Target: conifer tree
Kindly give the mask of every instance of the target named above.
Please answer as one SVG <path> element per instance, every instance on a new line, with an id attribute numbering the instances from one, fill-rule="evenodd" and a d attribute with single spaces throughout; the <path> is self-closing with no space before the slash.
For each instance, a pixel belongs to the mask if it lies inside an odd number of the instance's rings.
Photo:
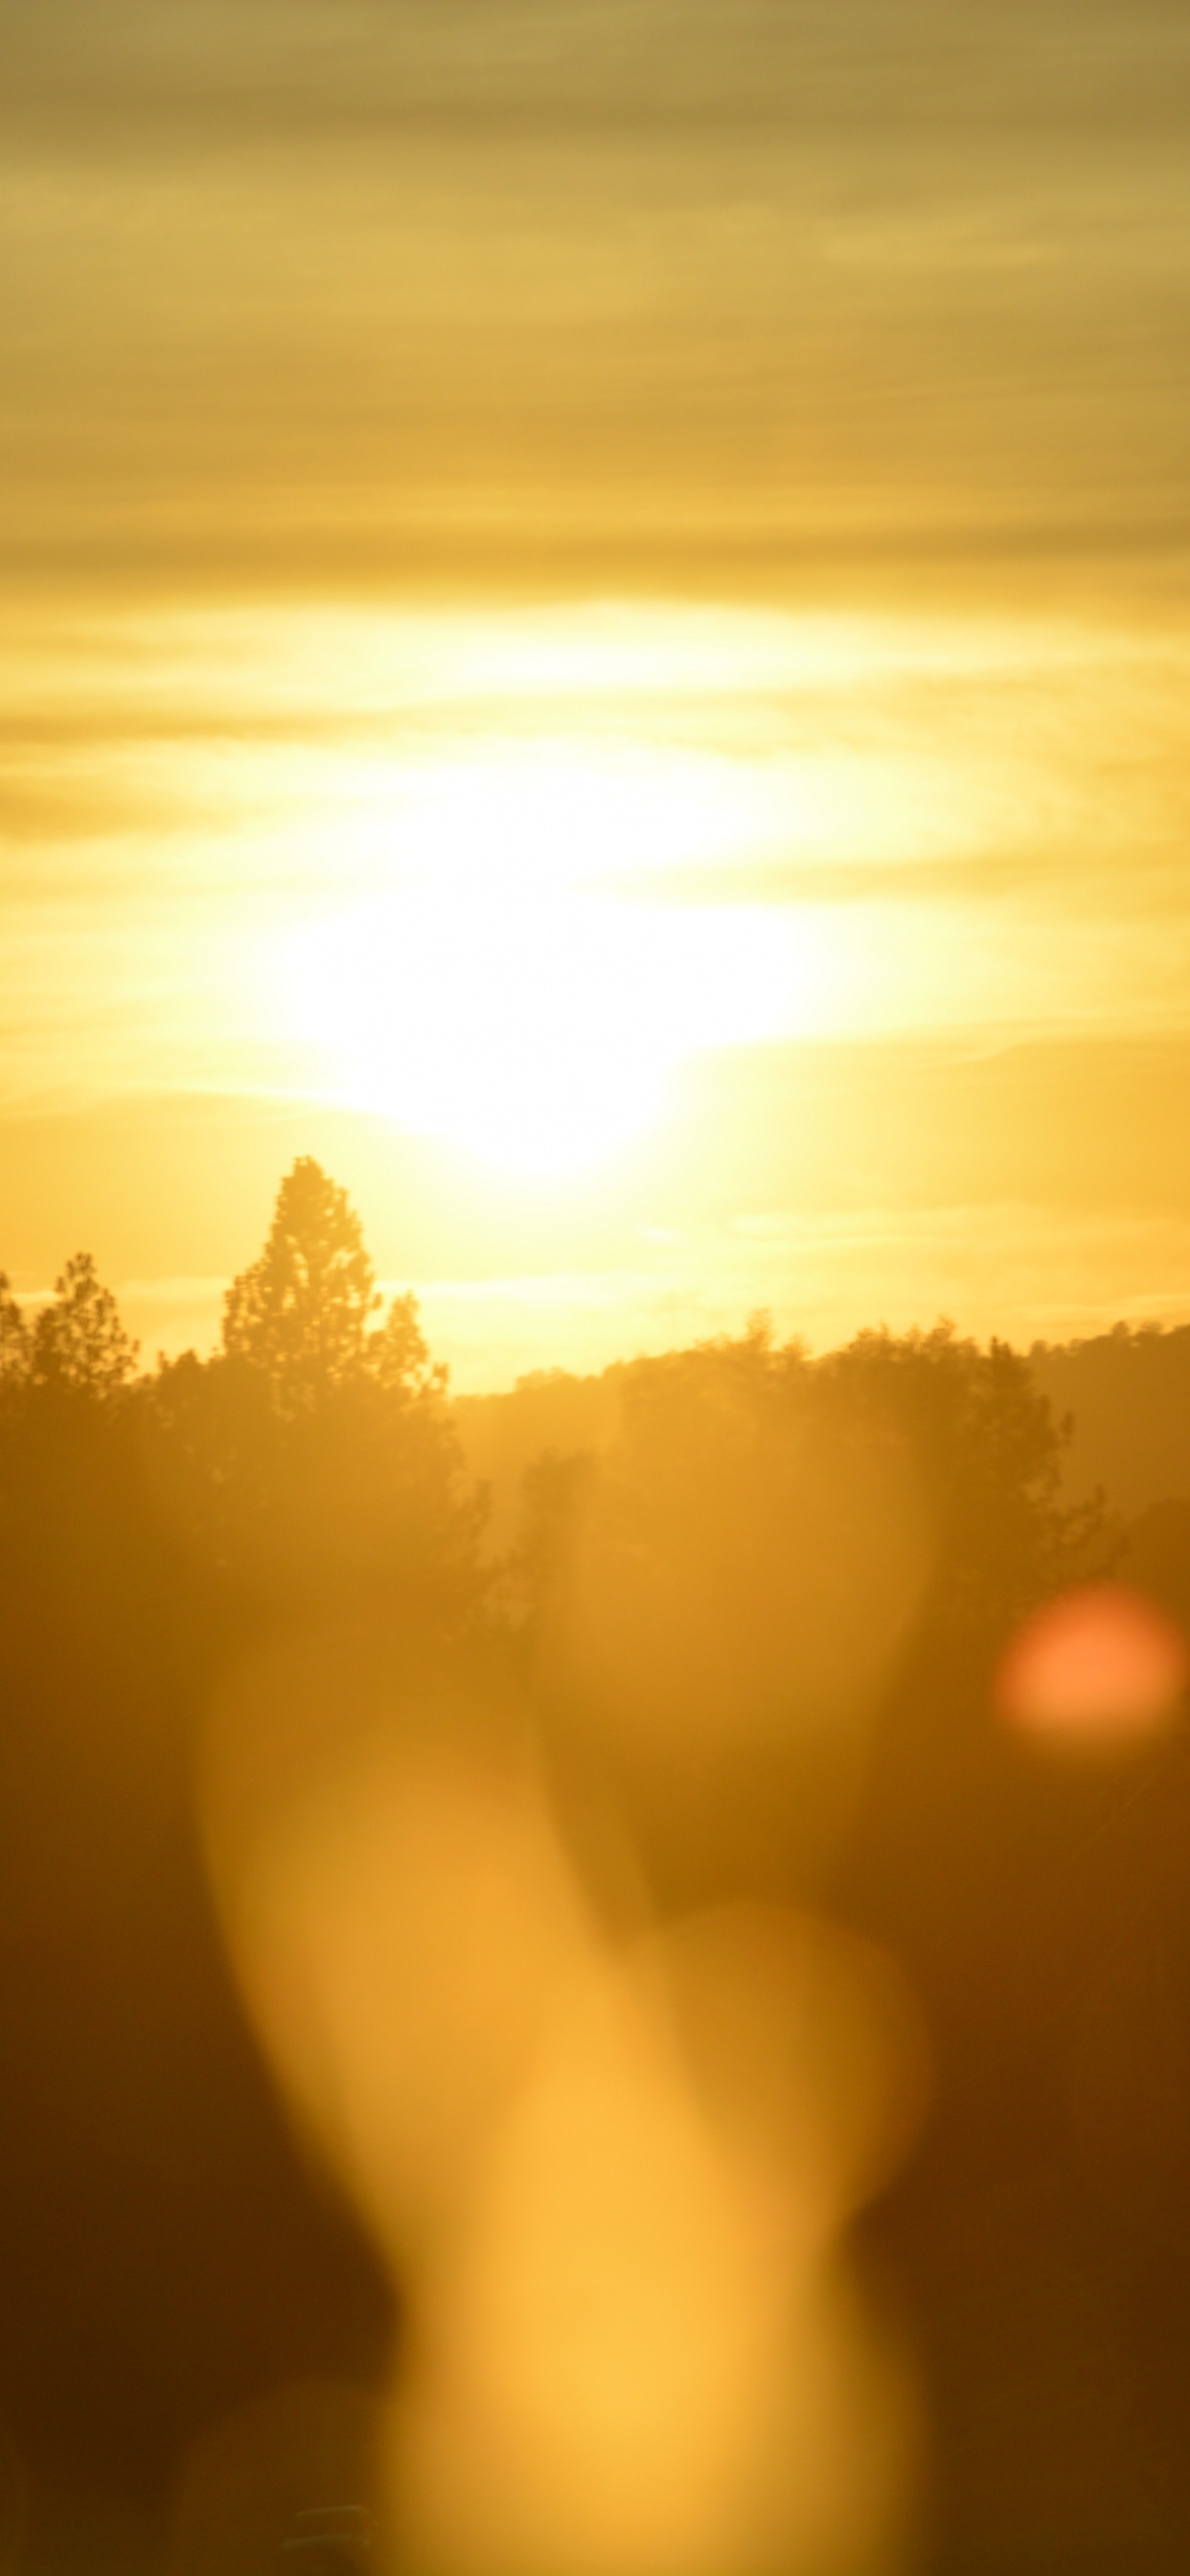
<path id="1" fill-rule="evenodd" d="M 93 1257 L 82 1251 L 71 1258 L 55 1285 L 54 1301 L 39 1312 L 32 1334 L 29 1374 L 34 1385 L 107 1400 L 120 1392 L 135 1372 L 140 1347 L 124 1331 L 113 1294 L 100 1283 Z"/>
<path id="2" fill-rule="evenodd" d="M 280 1410 L 287 1412 L 311 1411 L 328 1392 L 361 1372 L 365 1363 L 370 1320 L 380 1304 L 373 1267 L 364 1244 L 361 1225 L 344 1189 L 332 1181 L 312 1156 L 299 1157 L 281 1185 L 268 1238 L 260 1257 L 234 1280 L 225 1300 L 223 1344 L 227 1356 L 245 1360 L 268 1380 Z"/>

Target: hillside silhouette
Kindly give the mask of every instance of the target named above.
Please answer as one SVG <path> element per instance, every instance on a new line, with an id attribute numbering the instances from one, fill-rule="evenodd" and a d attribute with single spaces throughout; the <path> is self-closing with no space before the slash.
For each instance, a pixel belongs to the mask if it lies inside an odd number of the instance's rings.
<path id="1" fill-rule="evenodd" d="M 362 2224 L 301 2142 L 265 2068 L 227 1956 L 204 1850 L 199 1791 L 208 1710 L 256 1656 L 362 1657 L 385 1708 L 455 1687 L 520 1710 L 572 1865 L 610 1922 L 629 1882 L 662 1926 L 724 1901 L 795 1900 L 881 1944 L 918 1997 L 935 2063 L 933 2112 L 917 2148 L 859 2227 L 865 2263 L 909 2323 L 932 2420 L 936 2498 L 924 2564 L 951 2572 L 1174 2570 L 1190 2555 L 1190 2468 L 1182 2433 L 1190 2259 L 1183 2180 L 1190 2149 L 1190 1761 L 1180 1727 L 1121 1765 L 1047 1763 L 999 1722 L 994 1681 L 1007 1641 L 1048 1597 L 1116 1571 L 1190 1619 L 1190 1332 L 1118 1334 L 1025 1355 L 934 1329 L 868 1333 L 818 1359 L 756 1319 L 744 1333 L 581 1379 L 544 1371 L 505 1396 L 452 1401 L 409 1296 L 381 1305 L 358 1218 L 341 1189 L 307 1156 L 283 1180 L 262 1254 L 229 1288 L 220 1349 L 144 1369 L 87 1254 L 31 1310 L 0 1280 L 0 1817 L 6 1896 L 0 1952 L 0 2063 L 8 2112 L 0 2150 L 0 2412 L 10 2464 L 0 2488 L 13 2567 L 273 2567 L 294 2511 L 367 2498 L 321 2492 L 330 2475 L 367 2484 L 365 2422 L 399 2326 L 388 2278 Z M 203 2515 L 187 2462 L 238 2457 L 218 2427 L 298 2386 L 339 2392 L 293 2417 L 269 2491 Z"/>

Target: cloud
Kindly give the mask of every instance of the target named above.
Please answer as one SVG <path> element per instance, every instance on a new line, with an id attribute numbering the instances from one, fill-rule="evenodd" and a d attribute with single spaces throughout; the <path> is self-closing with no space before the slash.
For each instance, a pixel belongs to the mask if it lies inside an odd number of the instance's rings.
<path id="1" fill-rule="evenodd" d="M 8 363 L 0 556 L 14 581 L 247 589 L 585 586 L 812 590 L 831 579 L 903 590 L 912 571 L 989 583 L 1004 566 L 1153 568 L 1188 535 L 1182 472 L 1190 22 L 1173 0 L 1033 0 L 966 8 L 851 0 L 519 0 L 141 0 L 8 0 L 3 9 L 4 268 L 0 304 Z"/>
<path id="2" fill-rule="evenodd" d="M 1187 909 L 1184 860 L 1149 860 L 1122 885 L 1118 853 L 1092 854 L 1060 844 L 901 861 L 824 860 L 637 872 L 611 883 L 622 899 L 691 906 L 752 905 L 992 904 L 1086 915 L 1164 911 L 1181 918 Z"/>
<path id="3" fill-rule="evenodd" d="M 193 137 L 374 132 L 413 125 L 571 123 L 780 126 L 785 132 L 902 135 L 932 126 L 947 134 L 1055 132 L 1138 119 L 1157 134 L 1179 122 L 1178 81 L 1190 55 L 1190 31 L 1177 0 L 1142 0 L 1123 14 L 1112 0 L 1000 0 L 1000 6 L 957 10 L 950 0 L 923 0 L 890 11 L 885 0 L 567 0 L 435 0 L 264 0 L 113 0 L 99 13 L 88 0 L 9 0 L 5 12 L 5 114 L 20 131 Z"/>
<path id="4" fill-rule="evenodd" d="M 175 831 L 194 820 L 183 799 L 165 792 L 153 796 L 123 781 L 7 776 L 0 767 L 0 850 L 59 848 L 77 843 Z M 0 883 L 3 898 L 10 898 L 17 880 L 6 864 Z M 35 880 L 38 894 L 46 891 L 43 872 Z M 53 890 L 60 901 L 63 889 L 59 879 Z M 79 890 L 74 879 L 71 892 Z"/>

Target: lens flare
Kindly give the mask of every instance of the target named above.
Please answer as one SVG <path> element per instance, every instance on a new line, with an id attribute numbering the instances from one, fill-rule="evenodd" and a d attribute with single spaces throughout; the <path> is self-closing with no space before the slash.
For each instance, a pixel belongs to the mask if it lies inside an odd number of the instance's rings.
<path id="1" fill-rule="evenodd" d="M 245 1671 L 216 1716 L 208 1752 L 206 1827 L 224 1922 L 255 2023 L 298 2116 L 367 2219 L 398 2283 L 408 2332 L 386 2410 L 387 2564 L 421 2576 L 644 2576 L 880 2576 L 897 2565 L 916 2462 L 917 2417 L 910 2377 L 858 2294 L 844 2241 L 850 2214 L 896 2157 L 921 2088 L 913 2019 L 892 1969 L 857 1942 L 788 1906 L 756 1902 L 610 1928 L 557 1821 L 517 1710 L 414 1681 L 356 1691 L 336 1647 L 305 1640 Z"/>
<path id="2" fill-rule="evenodd" d="M 1126 1745 L 1147 1740 L 1173 1721 L 1190 1675 L 1190 1645 L 1182 1628 L 1150 1598 L 1127 1586 L 1104 1582 L 1064 1593 L 1035 1612 L 1016 1633 L 999 1668 L 995 1703 L 1006 1723 L 1037 1739 L 1079 1747 Z"/>

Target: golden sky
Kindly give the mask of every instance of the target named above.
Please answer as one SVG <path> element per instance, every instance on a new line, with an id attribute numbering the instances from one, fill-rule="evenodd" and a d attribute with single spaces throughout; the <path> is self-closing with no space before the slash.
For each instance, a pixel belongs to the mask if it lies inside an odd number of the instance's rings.
<path id="1" fill-rule="evenodd" d="M 3 0 L 0 756 L 0 1260 L 30 1294 L 86 1242 L 151 1347 L 213 1336 L 221 1282 L 259 1248 L 281 1170 L 311 1149 L 353 1190 L 384 1277 L 416 1284 L 435 1345 L 474 1387 L 556 1360 L 577 1367 L 738 1323 L 759 1302 L 819 1344 L 881 1316 L 1053 1337 L 1125 1316 L 1190 1314 L 1184 1138 L 1190 1079 L 1190 609 L 1186 600 L 1190 22 L 1181 0 L 947 0 L 170 0 Z"/>

